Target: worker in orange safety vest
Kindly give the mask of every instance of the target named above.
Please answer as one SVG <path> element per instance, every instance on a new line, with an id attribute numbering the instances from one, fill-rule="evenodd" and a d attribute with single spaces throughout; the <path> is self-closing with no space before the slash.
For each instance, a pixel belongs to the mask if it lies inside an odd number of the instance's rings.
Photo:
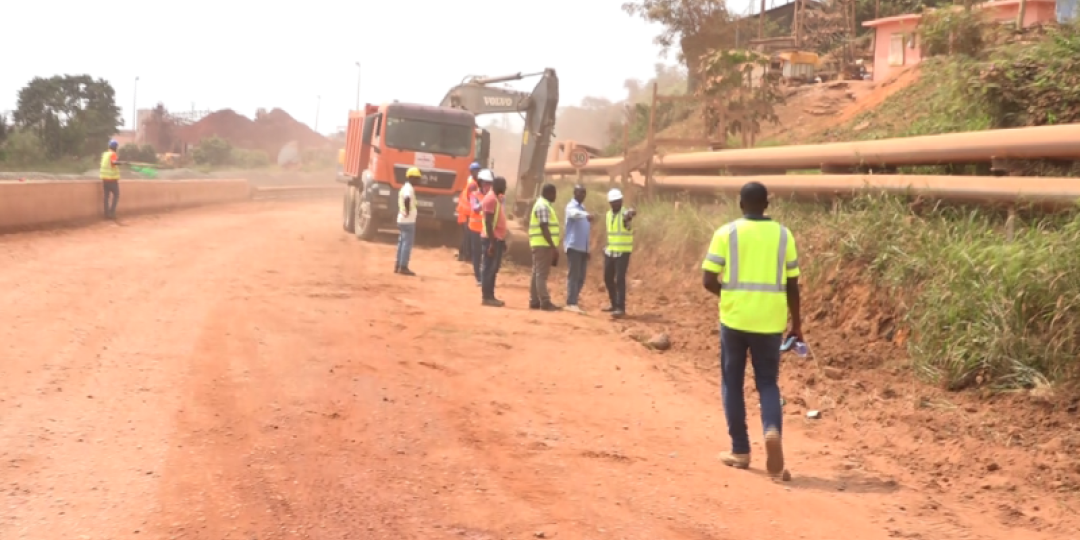
<path id="1" fill-rule="evenodd" d="M 471 261 L 471 246 L 469 242 L 469 231 L 468 224 L 471 212 L 470 194 L 479 189 L 478 183 L 476 177 L 481 167 L 478 162 L 474 162 L 469 166 L 470 173 L 466 184 L 458 198 L 456 213 L 457 217 L 457 222 L 462 230 L 462 236 L 457 259 L 461 262 Z"/>
<path id="2" fill-rule="evenodd" d="M 481 234 L 484 228 L 484 218 L 481 203 L 487 192 L 491 189 L 494 178 L 493 172 L 489 169 L 483 169 L 477 173 L 476 178 L 479 182 L 477 189 L 472 191 L 469 198 L 470 210 L 468 224 L 468 234 L 474 274 L 477 286 L 481 286 L 481 263 L 482 259 Z"/>

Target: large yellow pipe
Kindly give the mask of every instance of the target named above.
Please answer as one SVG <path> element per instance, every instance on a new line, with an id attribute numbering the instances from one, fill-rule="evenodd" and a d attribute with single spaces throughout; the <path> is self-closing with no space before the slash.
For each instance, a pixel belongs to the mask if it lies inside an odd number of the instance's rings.
<path id="1" fill-rule="evenodd" d="M 654 165 L 655 170 L 704 169 L 732 169 L 789 170 L 819 169 L 823 166 L 853 167 L 858 166 L 901 166 L 988 162 L 994 159 L 1029 159 L 1050 158 L 1080 160 L 1080 124 L 1009 129 L 855 142 L 669 154 L 655 157 Z M 607 174 L 608 168 L 619 164 L 622 158 L 607 158 L 589 161 L 584 173 Z M 551 174 L 571 174 L 577 171 L 567 161 L 550 163 L 545 171 Z"/>

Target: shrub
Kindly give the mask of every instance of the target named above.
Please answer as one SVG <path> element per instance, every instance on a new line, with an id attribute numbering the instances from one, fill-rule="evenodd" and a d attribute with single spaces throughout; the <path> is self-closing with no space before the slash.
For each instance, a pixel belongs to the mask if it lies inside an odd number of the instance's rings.
<path id="1" fill-rule="evenodd" d="M 232 151 L 232 147 L 229 142 L 217 136 L 212 137 L 201 140 L 192 153 L 192 158 L 196 163 L 201 165 L 220 166 L 228 164 L 230 162 Z"/>
<path id="2" fill-rule="evenodd" d="M 265 151 L 259 150 L 233 149 L 231 152 L 230 163 L 238 167 L 245 168 L 259 168 L 268 166 L 271 162 Z"/>
<path id="3" fill-rule="evenodd" d="M 46 161 L 47 155 L 44 143 L 36 133 L 26 130 L 16 130 L 8 134 L 0 150 L 1 158 L 8 164 L 16 166 L 27 166 L 39 164 Z"/>
<path id="4" fill-rule="evenodd" d="M 121 160 L 128 161 L 154 164 L 157 160 L 156 153 L 153 147 L 149 145 L 140 146 L 130 143 L 121 147 L 118 153 Z"/>

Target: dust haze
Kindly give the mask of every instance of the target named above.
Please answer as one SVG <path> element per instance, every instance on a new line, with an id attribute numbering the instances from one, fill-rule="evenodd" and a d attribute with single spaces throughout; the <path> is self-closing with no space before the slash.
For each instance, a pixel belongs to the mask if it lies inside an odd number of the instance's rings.
<path id="1" fill-rule="evenodd" d="M 685 92 L 685 69 L 680 66 L 659 63 L 654 66 L 655 76 L 649 80 L 627 79 L 623 84 L 626 94 L 623 99 L 616 101 L 598 97 L 586 97 L 576 104 L 560 104 L 552 143 L 570 141 L 596 148 L 602 152 L 622 135 L 622 125 L 627 107 L 634 104 L 648 104 L 651 98 L 652 83 L 657 83 L 662 94 L 676 94 Z M 496 173 L 506 177 L 511 188 L 516 185 L 522 138 L 522 121 L 515 115 L 500 115 L 484 127 L 491 132 L 491 148 L 490 153 Z"/>

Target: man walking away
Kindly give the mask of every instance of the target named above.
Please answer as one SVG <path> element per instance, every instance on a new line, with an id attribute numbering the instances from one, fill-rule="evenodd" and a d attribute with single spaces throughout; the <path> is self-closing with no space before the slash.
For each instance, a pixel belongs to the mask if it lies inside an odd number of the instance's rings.
<path id="1" fill-rule="evenodd" d="M 561 309 L 552 303 L 547 286 L 551 268 L 557 265 L 559 254 L 560 229 L 558 217 L 552 204 L 557 198 L 557 189 L 552 183 L 542 185 L 541 196 L 535 203 L 531 213 L 529 229 L 529 238 L 532 255 L 532 274 L 530 288 L 530 309 L 538 309 L 546 311 L 555 311 Z"/>
<path id="2" fill-rule="evenodd" d="M 704 287 L 719 297 L 721 384 L 724 408 L 733 450 L 721 454 L 720 459 L 726 465 L 744 469 L 750 466 L 750 452 L 743 385 L 748 351 L 750 355 L 759 396 L 767 457 L 766 468 L 770 476 L 783 477 L 784 462 L 781 438 L 782 428 L 781 398 L 778 383 L 781 344 L 790 311 L 791 319 L 790 334 L 802 341 L 800 302 L 798 279 L 800 273 L 795 239 L 787 229 L 764 215 L 768 205 L 768 193 L 765 185 L 751 181 L 741 188 L 739 205 L 745 216 L 719 228 L 714 235 L 702 266 Z"/>
<path id="3" fill-rule="evenodd" d="M 507 224 L 503 204 L 508 181 L 503 177 L 499 176 L 494 178 L 491 189 L 485 196 L 482 203 L 485 225 L 482 240 L 482 247 L 484 255 L 482 263 L 482 305 L 493 307 L 502 307 L 506 304 L 495 297 L 495 289 L 496 279 L 506 247 Z"/>
<path id="4" fill-rule="evenodd" d="M 474 162 L 469 166 L 470 173 L 466 185 L 459 196 L 456 210 L 457 220 L 462 233 L 461 243 L 460 243 L 457 260 L 461 262 L 472 261 L 471 248 L 469 232 L 469 220 L 472 210 L 470 202 L 472 193 L 479 189 L 478 183 L 476 177 L 481 168 L 479 163 Z"/>
<path id="5" fill-rule="evenodd" d="M 591 224 L 595 217 L 586 211 L 583 203 L 586 197 L 586 188 L 581 184 L 574 186 L 573 197 L 568 203 L 566 208 L 565 245 L 568 265 L 566 310 L 578 313 L 585 313 L 579 306 L 579 297 L 584 285 L 587 265 Z"/>
<path id="6" fill-rule="evenodd" d="M 416 276 L 409 268 L 410 258 L 415 239 L 417 211 L 415 203 L 415 192 L 412 182 L 422 177 L 419 168 L 413 167 L 407 170 L 405 182 L 398 194 L 398 210 L 397 221 L 399 233 L 396 265 L 395 272 L 406 276 Z"/>
<path id="7" fill-rule="evenodd" d="M 606 213 L 607 245 L 605 249 L 604 274 L 605 284 L 609 295 L 610 305 L 602 311 L 611 313 L 612 317 L 619 318 L 625 316 L 626 306 L 626 277 L 633 248 L 633 236 L 632 221 L 637 213 L 632 209 L 623 210 L 623 195 L 619 189 L 611 189 L 608 195 L 610 210 Z"/>
<path id="8" fill-rule="evenodd" d="M 117 140 L 110 140 L 107 151 L 102 154 L 99 174 L 103 187 L 104 215 L 105 219 L 116 219 L 116 210 L 120 193 L 119 185 L 120 175 L 119 166 L 126 163 L 119 160 L 117 152 L 119 147 Z"/>
<path id="9" fill-rule="evenodd" d="M 470 205 L 471 211 L 468 226 L 473 269 L 477 287 L 482 285 L 482 259 L 484 250 L 482 246 L 481 238 L 484 230 L 484 215 L 482 207 L 483 198 L 491 189 L 494 176 L 491 170 L 483 169 L 478 174 L 479 188 L 470 194 Z"/>

